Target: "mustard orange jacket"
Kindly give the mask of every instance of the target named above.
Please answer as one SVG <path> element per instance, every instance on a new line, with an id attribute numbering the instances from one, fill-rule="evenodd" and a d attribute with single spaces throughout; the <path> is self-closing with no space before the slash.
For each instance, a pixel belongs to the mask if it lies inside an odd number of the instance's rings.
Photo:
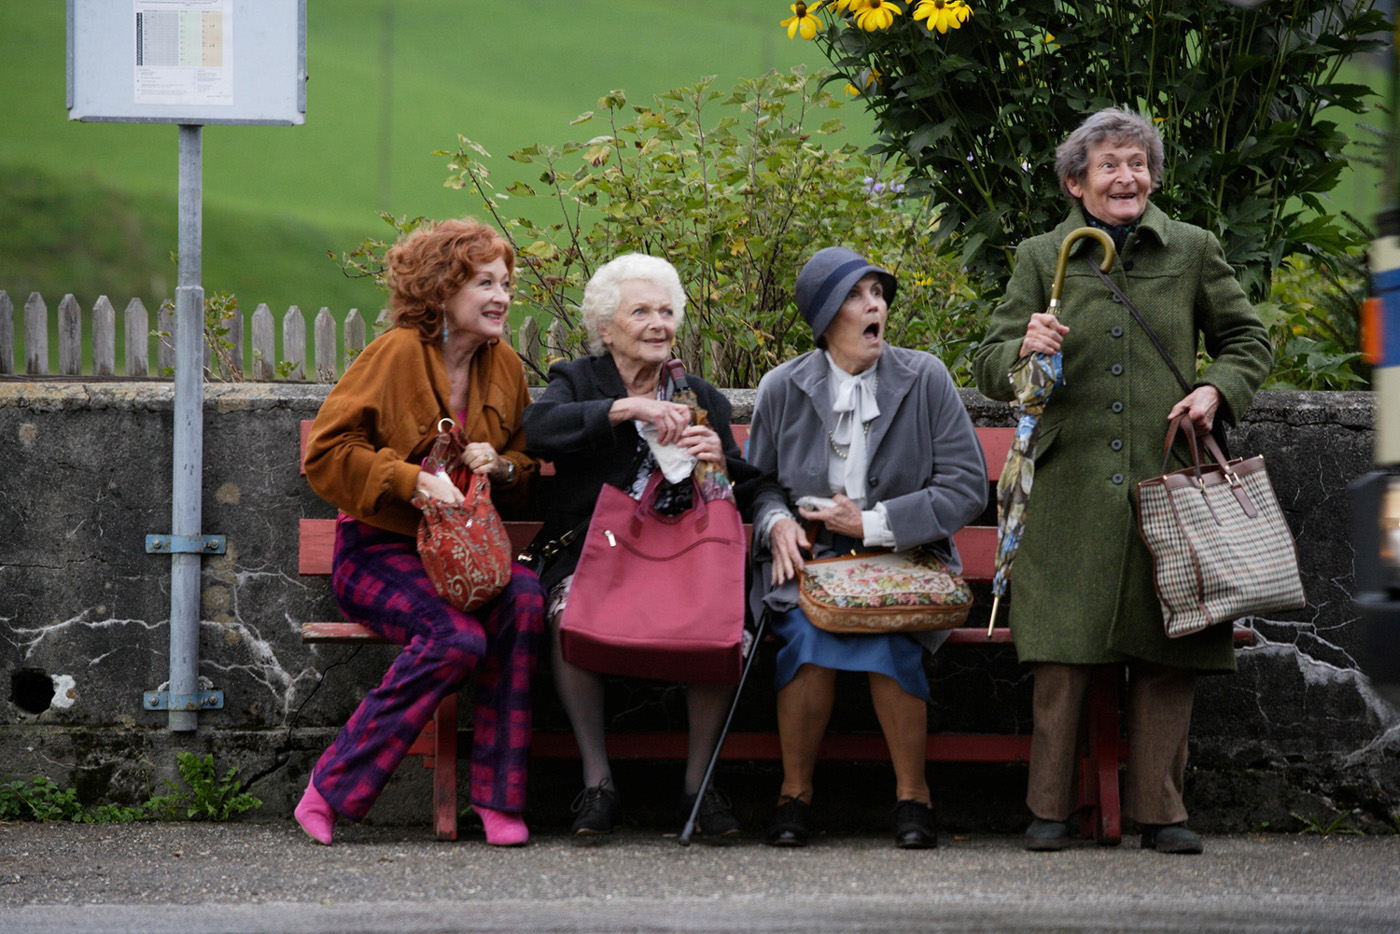
<path id="1" fill-rule="evenodd" d="M 370 343 L 353 362 L 322 404 L 309 435 L 305 463 L 307 477 L 314 492 L 342 511 L 373 526 L 411 536 L 416 535 L 422 513 L 411 504 L 421 461 L 437 436 L 439 419 L 456 418 L 469 441 L 488 443 L 516 466 L 512 483 L 493 487 L 493 498 L 503 513 L 524 508 L 537 461 L 525 454 L 521 415 L 530 399 L 520 358 L 508 344 L 498 340 L 480 348 L 471 362 L 466 411 L 450 413 L 450 387 L 441 346 L 422 341 L 415 329 L 396 326 Z"/>

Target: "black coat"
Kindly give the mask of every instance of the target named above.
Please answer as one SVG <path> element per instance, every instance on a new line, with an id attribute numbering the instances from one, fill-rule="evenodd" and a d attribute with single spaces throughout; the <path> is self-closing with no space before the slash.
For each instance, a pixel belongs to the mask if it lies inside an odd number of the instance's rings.
<path id="1" fill-rule="evenodd" d="M 553 462 L 554 476 L 540 479 L 544 524 L 530 551 L 538 555 L 537 548 L 573 529 L 579 529 L 576 539 L 538 572 L 547 590 L 572 573 L 581 551 L 586 527 L 604 483 L 628 489 L 639 465 L 640 435 L 633 421 L 612 425 L 608 415 L 613 402 L 628 395 L 610 353 L 555 364 L 550 368 L 547 388 L 535 402 L 526 407 L 523 418 L 527 450 L 535 457 Z M 688 379 L 700 405 L 708 414 L 708 425 L 718 434 L 741 511 L 746 511 L 746 499 L 757 473 L 744 461 L 730 429 L 731 407 L 725 396 L 705 380 L 692 376 Z"/>

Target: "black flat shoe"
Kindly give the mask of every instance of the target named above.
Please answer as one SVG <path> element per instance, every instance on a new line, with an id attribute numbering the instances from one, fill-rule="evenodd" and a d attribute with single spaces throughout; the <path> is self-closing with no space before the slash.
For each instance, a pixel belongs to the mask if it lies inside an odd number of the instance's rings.
<path id="1" fill-rule="evenodd" d="M 585 788 L 572 803 L 571 810 L 578 815 L 572 825 L 571 832 L 576 835 L 583 836 L 605 835 L 612 833 L 617 820 L 619 805 L 618 797 L 615 790 L 608 784 Z"/>
<path id="2" fill-rule="evenodd" d="M 1162 853 L 1179 854 L 1199 854 L 1203 852 L 1203 839 L 1188 827 L 1184 821 L 1166 825 L 1144 825 L 1141 838 L 1141 848 L 1152 849 Z"/>
<path id="3" fill-rule="evenodd" d="M 1060 851 L 1070 842 L 1070 830 L 1067 822 L 1035 818 L 1026 830 L 1024 840 L 1024 848 L 1029 851 Z"/>
<path id="4" fill-rule="evenodd" d="M 928 849 L 937 847 L 937 837 L 934 812 L 931 806 L 912 799 L 898 802 L 894 811 L 894 838 L 896 847 L 904 849 Z"/>
<path id="5" fill-rule="evenodd" d="M 800 798 L 786 795 L 780 797 L 773 821 L 767 833 L 765 840 L 769 845 L 783 847 L 801 847 L 807 845 L 809 836 L 808 823 L 811 806 Z"/>

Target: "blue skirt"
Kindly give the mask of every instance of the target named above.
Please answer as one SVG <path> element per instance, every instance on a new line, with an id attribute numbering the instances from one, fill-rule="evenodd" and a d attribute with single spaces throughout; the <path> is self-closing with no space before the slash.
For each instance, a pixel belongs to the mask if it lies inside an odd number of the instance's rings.
<path id="1" fill-rule="evenodd" d="M 771 614 L 769 627 L 784 643 L 778 650 L 774 688 L 780 690 L 794 678 L 801 665 L 810 664 L 829 669 L 859 672 L 877 672 L 895 679 L 905 692 L 927 701 L 931 693 L 923 663 L 923 647 L 907 635 L 844 635 L 831 633 L 813 626 L 801 610 L 795 607 L 785 612 Z"/>

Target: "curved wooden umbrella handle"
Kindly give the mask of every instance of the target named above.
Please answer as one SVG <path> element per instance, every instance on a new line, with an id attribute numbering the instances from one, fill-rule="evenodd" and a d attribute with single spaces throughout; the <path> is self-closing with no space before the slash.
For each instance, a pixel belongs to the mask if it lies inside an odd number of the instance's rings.
<path id="1" fill-rule="evenodd" d="M 1071 231 L 1065 238 L 1059 248 L 1055 275 L 1052 286 L 1048 313 L 1056 314 L 1060 305 L 1060 297 L 1071 245 L 1079 239 L 1090 237 L 1097 239 L 1104 248 L 1104 257 L 1099 268 L 1106 273 L 1111 269 L 1116 258 L 1116 250 L 1112 239 L 1107 232 L 1098 228 L 1086 226 Z"/>

